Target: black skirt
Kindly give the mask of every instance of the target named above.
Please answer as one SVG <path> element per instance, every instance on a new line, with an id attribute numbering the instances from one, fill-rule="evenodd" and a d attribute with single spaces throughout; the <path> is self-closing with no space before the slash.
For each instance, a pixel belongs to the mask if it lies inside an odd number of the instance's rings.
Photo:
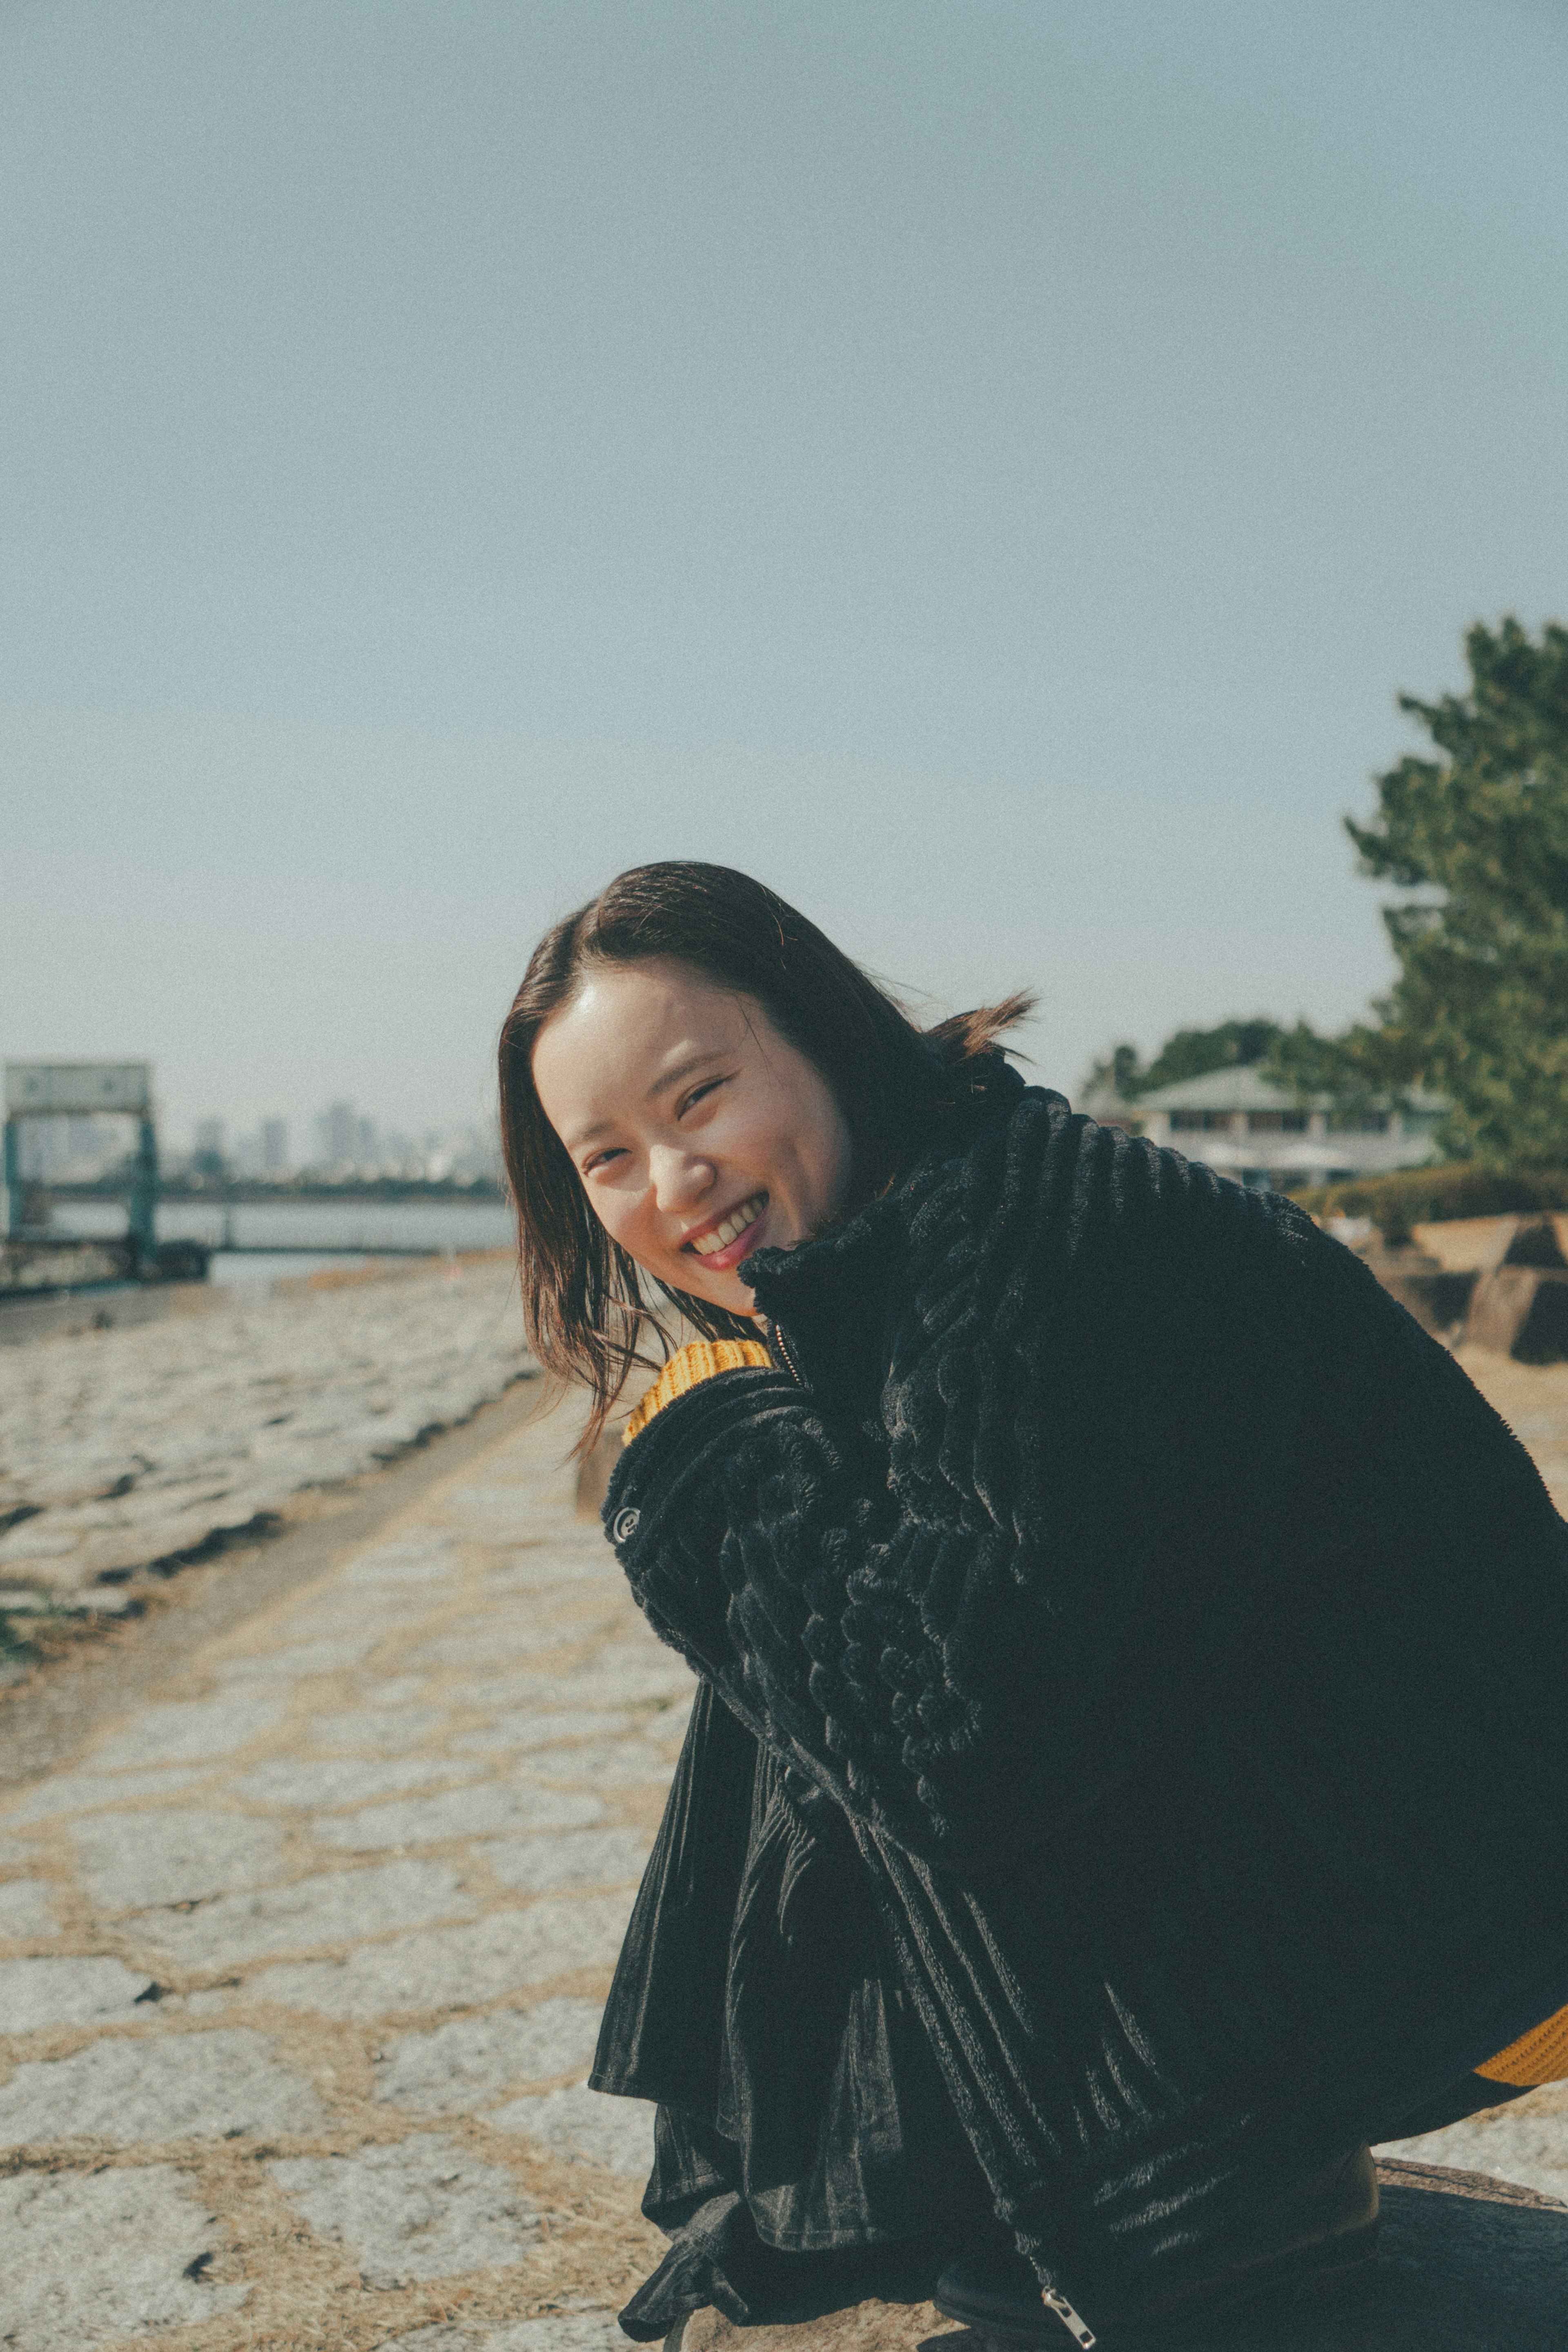
<path id="1" fill-rule="evenodd" d="M 929 2267 L 936 2251 L 995 2230 L 991 2198 L 905 1992 L 877 1909 L 870 1870 L 833 1801 L 759 1743 L 703 1682 L 619 1963 L 590 2080 L 597 2090 L 656 2101 L 655 2160 L 642 2210 L 672 2238 L 671 2252 L 621 2317 L 634 2339 L 656 2341 L 685 2313 L 712 2302 L 737 2322 L 775 2315 L 864 2277 L 884 2283 Z"/>

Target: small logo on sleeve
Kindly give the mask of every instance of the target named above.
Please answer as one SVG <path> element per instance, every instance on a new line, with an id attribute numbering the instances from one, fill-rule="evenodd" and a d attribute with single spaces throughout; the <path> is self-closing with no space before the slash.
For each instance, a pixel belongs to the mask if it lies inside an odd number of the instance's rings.
<path id="1" fill-rule="evenodd" d="M 640 1510 L 634 1507 L 624 1507 L 617 1513 L 612 1526 L 612 1542 L 618 1546 L 629 1541 L 635 1531 L 640 1520 Z"/>

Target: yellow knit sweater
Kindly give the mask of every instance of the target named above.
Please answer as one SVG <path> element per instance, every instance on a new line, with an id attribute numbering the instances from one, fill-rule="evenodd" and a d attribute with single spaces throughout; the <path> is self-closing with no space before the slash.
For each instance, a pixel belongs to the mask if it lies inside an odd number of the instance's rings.
<path id="1" fill-rule="evenodd" d="M 1485 2079 L 1514 2087 L 1533 2086 L 1568 2080 L 1568 2008 L 1554 2013 L 1476 2070 Z"/>
<path id="2" fill-rule="evenodd" d="M 747 1367 L 766 1367 L 772 1361 L 768 1347 L 758 1340 L 696 1340 L 684 1347 L 667 1362 L 655 1382 L 644 1394 L 626 1423 L 624 1442 L 630 1444 L 666 1405 L 705 1380 L 722 1371 Z M 1542 2021 L 1476 2070 L 1485 2079 L 1511 2087 L 1532 2087 L 1568 2079 L 1568 2009 L 1563 2009 Z"/>
<path id="3" fill-rule="evenodd" d="M 655 1382 L 644 1394 L 627 1422 L 623 1442 L 629 1444 L 664 1406 L 705 1380 L 727 1370 L 767 1366 L 772 1361 L 768 1349 L 760 1340 L 696 1340 L 684 1347 L 666 1363 Z"/>

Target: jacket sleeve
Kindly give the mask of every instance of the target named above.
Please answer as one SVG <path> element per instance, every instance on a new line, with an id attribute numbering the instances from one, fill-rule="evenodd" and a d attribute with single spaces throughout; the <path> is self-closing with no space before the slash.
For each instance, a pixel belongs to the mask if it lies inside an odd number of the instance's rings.
<path id="1" fill-rule="evenodd" d="M 658 1635 L 681 1652 L 750 1728 L 846 1805 L 923 1840 L 934 1827 L 902 1754 L 910 1734 L 932 1724 L 941 1705 L 936 1658 L 912 1621 L 903 1626 L 907 1648 L 896 1658 L 888 1640 L 885 1598 L 896 1549 L 897 1517 L 885 1492 L 871 1492 L 856 1443 L 831 1427 L 808 1393 L 782 1369 L 728 1370 L 671 1402 L 620 1457 L 603 1509 L 604 1524 L 637 1601 Z"/>

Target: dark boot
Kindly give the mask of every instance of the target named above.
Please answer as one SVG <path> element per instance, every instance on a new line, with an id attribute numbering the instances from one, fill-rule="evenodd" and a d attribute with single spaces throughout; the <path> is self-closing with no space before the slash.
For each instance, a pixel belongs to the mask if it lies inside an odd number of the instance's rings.
<path id="1" fill-rule="evenodd" d="M 1043 2345 L 1067 2352 L 1068 2344 L 1135 2347 L 1150 2329 L 1194 2326 L 1267 2294 L 1286 2297 L 1338 2290 L 1364 2271 L 1375 2256 L 1378 2205 L 1375 2168 L 1367 2147 L 1336 2160 L 1251 2218 L 1246 2228 L 1223 2242 L 1166 2265 L 1152 2291 L 1134 2305 L 1085 2296 L 1090 2308 L 1085 2315 L 1063 2294 L 1041 2290 L 1029 2263 L 1013 2250 L 990 2250 L 960 2258 L 942 2273 L 934 2297 L 937 2310 L 1007 2347 Z"/>

